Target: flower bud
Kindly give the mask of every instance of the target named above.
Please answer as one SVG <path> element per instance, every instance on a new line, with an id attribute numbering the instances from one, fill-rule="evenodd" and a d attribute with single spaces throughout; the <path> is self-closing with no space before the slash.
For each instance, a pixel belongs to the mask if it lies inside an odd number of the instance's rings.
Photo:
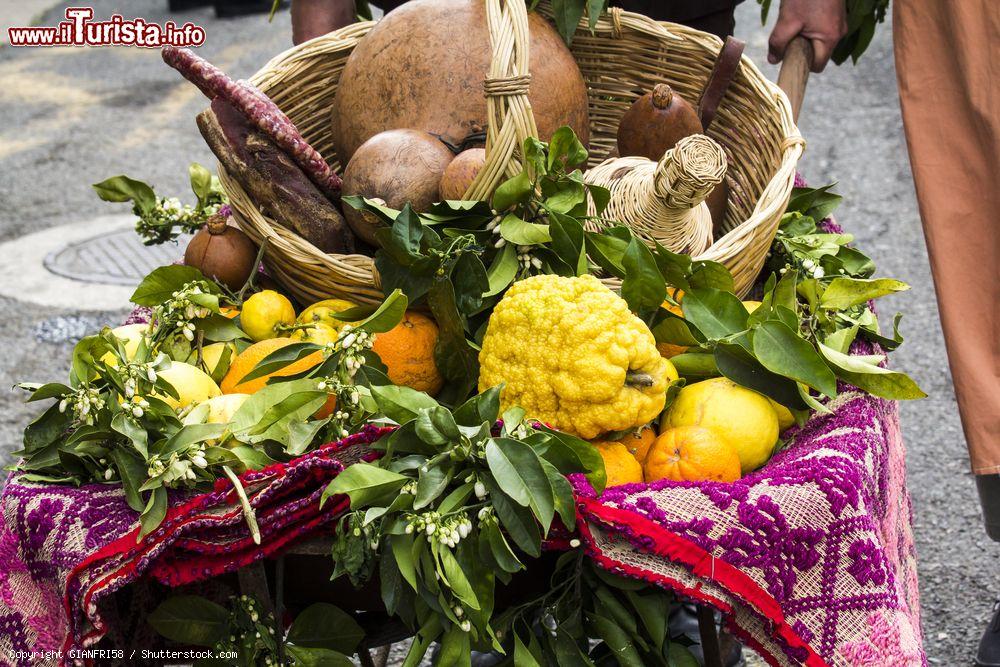
<path id="1" fill-rule="evenodd" d="M 474 492 L 477 498 L 481 500 L 486 496 L 487 492 L 486 488 L 483 482 L 477 480 L 474 486 Z"/>

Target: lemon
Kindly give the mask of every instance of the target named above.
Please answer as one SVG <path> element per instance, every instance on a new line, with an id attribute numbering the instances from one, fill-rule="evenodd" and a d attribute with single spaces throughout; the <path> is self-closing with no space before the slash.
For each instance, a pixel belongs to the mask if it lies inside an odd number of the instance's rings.
<path id="1" fill-rule="evenodd" d="M 762 466 L 771 456 L 778 437 L 778 419 L 775 411 L 766 397 L 756 392 L 738 385 L 727 378 L 719 377 L 691 384 L 682 388 L 668 411 L 667 420 L 670 427 L 691 426 L 700 426 L 710 429 L 726 441 L 737 451 L 743 474 Z"/>
<path id="2" fill-rule="evenodd" d="M 222 393 L 215 381 L 203 371 L 189 364 L 175 361 L 167 368 L 158 372 L 159 376 L 169 383 L 180 397 L 176 399 L 168 395 L 157 396 L 175 409 L 183 408 L 193 404 L 200 403 L 210 398 L 218 396 Z"/>
<path id="3" fill-rule="evenodd" d="M 202 347 L 202 364 L 197 364 L 198 356 L 197 350 L 193 350 L 184 361 L 208 373 L 213 380 L 218 383 L 222 380 L 228 370 L 230 363 L 237 353 L 234 343 L 229 342 L 217 342 Z"/>
<path id="4" fill-rule="evenodd" d="M 347 322 L 339 320 L 335 316 L 336 314 L 350 309 L 356 307 L 356 304 L 343 299 L 328 299 L 312 304 L 300 313 L 297 319 L 297 323 L 302 324 L 320 323 L 325 324 L 337 331 Z"/>
<path id="5" fill-rule="evenodd" d="M 253 295 L 244 302 L 240 316 L 240 322 L 243 329 L 255 342 L 277 337 L 281 334 L 279 327 L 293 325 L 295 321 L 295 313 L 291 302 L 284 296 L 273 290 L 265 290 Z"/>
<path id="6" fill-rule="evenodd" d="M 679 379 L 679 374 L 676 368 L 672 362 L 668 358 L 663 358 L 666 363 L 666 371 L 667 379 L 668 383 L 675 381 Z"/>
<path id="7" fill-rule="evenodd" d="M 291 338 L 303 342 L 308 342 L 320 345 L 325 345 L 333 343 L 337 340 L 339 334 L 337 329 L 327 324 L 317 322 L 303 329 L 299 329 L 292 333 Z"/>
<path id="8" fill-rule="evenodd" d="M 790 410 L 785 406 L 769 398 L 768 399 L 777 416 L 779 427 L 779 432 L 782 432 L 794 425 L 795 425 L 796 421 Z"/>
<path id="9" fill-rule="evenodd" d="M 149 331 L 149 323 L 137 323 L 116 327 L 110 331 L 115 337 L 124 341 L 126 357 L 130 362 L 135 357 L 142 339 Z M 117 367 L 117 358 L 114 353 L 108 352 L 101 357 L 101 361 L 112 367 Z"/>
<path id="10" fill-rule="evenodd" d="M 185 425 L 196 424 L 229 424 L 238 410 L 250 396 L 246 394 L 225 394 L 213 397 L 196 405 L 182 421 Z M 241 444 L 236 440 L 228 437 L 222 445 L 227 446 Z M 212 445 L 218 444 L 210 440 L 207 444 Z"/>
<path id="11" fill-rule="evenodd" d="M 746 300 L 742 302 L 748 313 L 752 313 L 758 308 L 762 305 L 762 302 L 753 300 Z"/>

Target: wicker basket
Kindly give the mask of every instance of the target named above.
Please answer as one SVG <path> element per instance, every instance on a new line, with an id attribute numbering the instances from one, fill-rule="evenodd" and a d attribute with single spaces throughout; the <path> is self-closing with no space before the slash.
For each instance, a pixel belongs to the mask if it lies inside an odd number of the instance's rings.
<path id="1" fill-rule="evenodd" d="M 708 133 L 724 147 L 729 163 L 730 200 L 721 235 L 700 258 L 720 261 L 733 273 L 739 294 L 748 291 L 760 270 L 790 196 L 797 162 L 804 148 L 786 96 L 745 57 Z M 615 9 L 600 19 L 593 35 L 582 21 L 571 48 L 589 88 L 591 165 L 599 162 L 615 144 L 618 121 L 635 98 L 664 81 L 690 102 L 697 102 L 721 45 L 717 37 L 678 25 L 657 22 L 644 16 Z M 519 148 L 525 137 L 536 132 L 527 97 L 527 14 L 523 0 L 485 0 L 494 57 L 486 81 L 488 119 L 487 164 L 466 196 L 483 199 L 504 179 L 520 171 Z M 265 216 L 220 165 L 219 176 L 232 204 L 237 223 L 258 243 L 267 238 L 266 266 L 302 303 L 338 296 L 366 303 L 378 302 L 382 296 L 371 256 L 325 254 L 288 229 Z M 329 159 L 334 157 L 329 118 L 339 76 L 353 48 L 375 24 L 370 22 L 351 25 L 288 50 L 272 59 L 250 79 L 277 103 L 312 144 Z"/>

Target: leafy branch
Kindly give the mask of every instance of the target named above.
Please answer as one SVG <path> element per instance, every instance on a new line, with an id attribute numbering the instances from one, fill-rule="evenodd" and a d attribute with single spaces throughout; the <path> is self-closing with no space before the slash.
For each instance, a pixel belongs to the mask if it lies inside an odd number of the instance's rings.
<path id="1" fill-rule="evenodd" d="M 136 233 L 142 238 L 145 245 L 155 245 L 174 240 L 180 233 L 194 233 L 203 226 L 207 219 L 227 203 L 227 198 L 217 177 L 200 164 L 191 162 L 188 169 L 191 188 L 196 197 L 196 205 L 183 204 L 175 197 L 157 196 L 152 187 L 146 183 L 123 175 L 114 176 L 92 186 L 102 200 L 112 202 L 132 202 L 133 213 L 137 216 Z"/>
<path id="2" fill-rule="evenodd" d="M 453 664 L 446 656 L 467 655 L 470 649 L 505 650 L 493 626 L 495 581 L 509 582 L 511 575 L 527 567 L 524 559 L 540 557 L 542 540 L 552 532 L 557 521 L 571 531 L 576 519 L 572 488 L 565 474 L 584 473 L 597 489 L 603 489 L 605 478 L 603 460 L 591 445 L 574 437 L 524 422 L 524 410 L 514 409 L 499 415 L 499 388 L 490 389 L 451 411 L 424 394 L 404 387 L 384 386 L 371 388 L 382 415 L 401 426 L 374 445 L 385 454 L 378 462 L 350 466 L 328 485 L 322 499 L 345 494 L 352 510 L 341 519 L 334 543 L 335 576 L 348 575 L 357 586 L 378 571 L 383 601 L 389 614 L 396 615 L 416 631 L 417 637 L 404 665 L 417 665 L 432 641 L 442 642 L 440 664 Z"/>
<path id="3" fill-rule="evenodd" d="M 315 603 L 301 611 L 287 630 L 254 598 L 246 595 L 231 598 L 229 608 L 196 595 L 176 595 L 165 600 L 149 615 L 148 622 L 161 636 L 184 645 L 209 647 L 215 655 L 236 656 L 232 658 L 206 658 L 195 661 L 194 667 L 224 664 L 236 667 L 256 667 L 260 665 L 277 665 L 347 667 L 353 664 L 348 657 L 354 653 L 364 636 L 364 631 L 352 617 L 336 606 L 325 603 Z"/>

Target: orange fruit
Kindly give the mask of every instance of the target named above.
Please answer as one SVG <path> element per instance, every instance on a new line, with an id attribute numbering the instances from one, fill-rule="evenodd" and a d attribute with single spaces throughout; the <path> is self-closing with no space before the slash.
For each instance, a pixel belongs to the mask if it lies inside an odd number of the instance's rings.
<path id="1" fill-rule="evenodd" d="M 220 386 L 224 394 L 237 393 L 252 394 L 265 387 L 270 377 L 281 377 L 296 374 L 307 370 L 317 365 L 323 361 L 322 353 L 317 351 L 271 374 L 245 382 L 240 381 L 249 374 L 260 361 L 275 351 L 296 341 L 290 338 L 284 337 L 268 339 L 252 344 L 232 360 L 229 369 Z"/>
<path id="2" fill-rule="evenodd" d="M 627 434 L 618 441 L 611 441 L 595 440 L 590 442 L 595 445 L 622 444 L 633 457 L 641 464 L 644 462 L 648 451 L 657 436 L 656 432 L 650 425 L 646 425 Z"/>
<path id="3" fill-rule="evenodd" d="M 604 460 L 607 479 L 606 487 L 610 487 L 625 484 L 643 482 L 643 469 L 641 465 L 629 451 L 624 444 L 618 441 L 594 441 L 592 443 Z"/>
<path id="4" fill-rule="evenodd" d="M 220 313 L 226 317 L 230 319 L 234 319 L 239 316 L 241 311 L 237 308 L 232 306 L 220 306 Z"/>
<path id="5" fill-rule="evenodd" d="M 724 440 L 709 429 L 697 426 L 683 426 L 666 430 L 657 437 L 647 455 L 644 467 L 645 481 L 650 482 L 665 479 L 676 481 L 715 481 L 730 482 L 738 480 L 741 475 L 740 459 L 736 450 Z"/>
<path id="6" fill-rule="evenodd" d="M 395 384 L 409 387 L 416 390 L 425 392 L 432 396 L 438 393 L 443 386 L 444 380 L 434 362 L 434 350 L 439 334 L 438 326 L 431 318 L 418 312 L 407 311 L 401 322 L 388 332 L 377 334 L 373 344 L 373 348 L 387 368 L 389 379 Z"/>

